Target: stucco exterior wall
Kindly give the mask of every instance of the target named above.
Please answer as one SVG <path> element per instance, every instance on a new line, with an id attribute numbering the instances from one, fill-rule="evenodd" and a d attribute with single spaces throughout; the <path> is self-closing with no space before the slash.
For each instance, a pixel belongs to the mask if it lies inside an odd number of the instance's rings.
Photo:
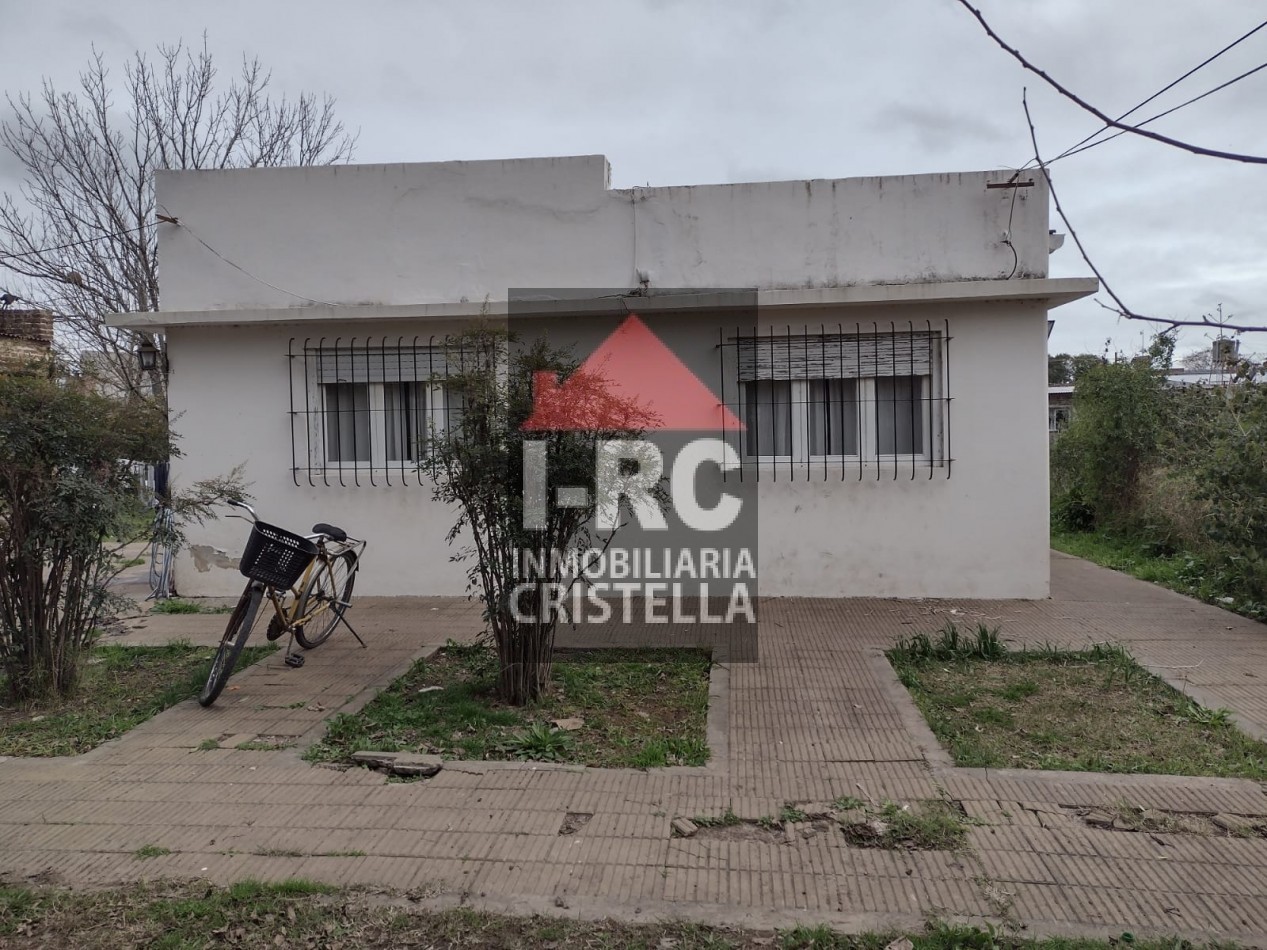
<path id="1" fill-rule="evenodd" d="M 443 335 L 446 324 L 407 317 L 409 306 L 503 300 L 514 287 L 755 287 L 761 290 L 970 281 L 1046 277 L 1048 256 L 1047 195 L 1040 176 L 1029 189 L 987 188 L 1012 176 L 999 172 L 611 191 L 602 156 L 542 160 L 159 174 L 160 210 L 181 222 L 160 226 L 163 311 L 231 311 L 242 324 L 182 325 L 177 312 L 169 326 L 170 398 L 184 455 L 172 465 L 177 485 L 241 467 L 264 518 L 294 529 L 329 520 L 371 541 L 357 590 L 365 594 L 459 594 L 465 590 L 464 569 L 443 539 L 456 517 L 421 487 L 295 485 L 292 475 L 288 342 L 290 338 Z M 760 590 L 763 596 L 1036 597 L 1047 596 L 1046 302 L 1003 298 L 966 303 L 852 304 L 817 310 L 761 309 L 760 323 L 774 327 L 878 321 L 949 323 L 952 473 L 875 476 L 875 469 L 762 481 L 760 492 Z M 231 595 L 243 585 L 235 567 L 248 527 L 230 519 L 192 531 L 193 549 L 178 559 L 177 584 L 185 595 Z M 718 317 L 699 313 L 674 325 L 670 344 L 716 393 Z M 318 325 L 303 313 L 314 304 L 405 306 L 406 315 L 348 318 L 323 308 Z"/>
<path id="2" fill-rule="evenodd" d="M 156 173 L 159 208 L 181 224 L 159 224 L 164 311 L 305 306 L 313 302 L 399 304 L 506 299 L 510 287 L 637 287 L 643 277 L 654 287 L 737 287 L 790 288 L 1008 277 L 1014 260 L 1002 238 L 1009 233 L 1018 256 L 1014 276 L 1046 276 L 1048 256 L 1048 200 L 1041 175 L 1024 189 L 986 189 L 987 181 L 1007 182 L 1007 171 L 619 190 L 607 189 L 608 167 L 603 156 L 507 161 Z M 214 254 L 201 241 L 255 276 L 255 280 Z"/>
<path id="3" fill-rule="evenodd" d="M 902 308 L 903 319 L 949 321 L 952 409 L 949 426 L 954 461 L 948 479 L 943 468 L 893 476 L 892 468 L 845 469 L 823 466 L 763 472 L 759 497 L 759 586 L 763 596 L 880 596 L 1047 597 L 1047 494 L 1046 379 L 1033 368 L 1045 365 L 1047 311 L 1041 304 L 999 304 L 980 306 Z M 464 567 L 449 560 L 454 550 L 443 542 L 456 514 L 431 499 L 430 488 L 415 484 L 371 487 L 363 472 L 360 487 L 306 483 L 292 479 L 288 327 L 182 328 L 171 331 L 171 400 L 181 413 L 175 424 L 185 455 L 173 464 L 177 485 L 242 466 L 263 518 L 297 530 L 329 520 L 372 542 L 358 588 L 365 594 L 456 594 L 465 591 Z M 231 595 L 242 585 L 235 566 L 248 530 L 242 521 L 215 522 L 195 532 L 193 553 L 180 557 L 177 584 L 183 595 Z M 717 392 L 716 319 L 700 315 L 666 336 L 666 342 Z M 814 321 L 892 319 L 893 308 L 804 315 Z M 398 326 L 372 325 L 330 327 L 329 334 L 396 335 Z M 770 316 L 762 328 L 787 326 Z"/>

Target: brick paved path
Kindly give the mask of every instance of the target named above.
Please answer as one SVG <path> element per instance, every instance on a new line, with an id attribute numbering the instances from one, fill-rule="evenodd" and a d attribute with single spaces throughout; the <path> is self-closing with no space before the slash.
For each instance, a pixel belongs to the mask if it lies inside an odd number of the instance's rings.
<path id="1" fill-rule="evenodd" d="M 315 740 L 334 711 L 358 707 L 424 651 L 478 630 L 478 609 L 462 600 L 381 601 L 358 607 L 357 620 L 370 651 L 341 634 L 292 671 L 275 656 L 237 678 L 212 711 L 186 702 L 114 742 L 76 759 L 0 760 L 0 874 L 91 885 L 169 874 L 213 879 L 307 877 L 335 883 L 375 883 L 496 909 L 638 916 L 665 915 L 765 926 L 824 921 L 847 927 L 918 926 L 923 914 L 990 917 L 1005 913 L 1037 933 L 1153 931 L 1267 940 L 1267 841 L 1089 830 L 1059 806 L 1131 804 L 1175 810 L 1267 814 L 1267 793 L 1249 781 L 952 769 L 878 652 L 897 636 L 937 628 L 946 617 L 999 624 L 1009 639 L 1076 645 L 1098 640 L 1123 641 L 1145 663 L 1213 706 L 1231 707 L 1248 730 L 1267 736 L 1267 627 L 1059 554 L 1053 560 L 1054 599 L 1045 602 L 782 600 L 763 603 L 759 664 L 733 664 L 715 677 L 711 766 L 639 772 L 455 763 L 424 783 L 388 784 L 375 772 L 308 767 L 295 751 L 238 751 L 233 746 L 261 735 Z M 722 812 L 728 806 L 747 819 L 778 813 L 784 802 L 825 802 L 841 795 L 909 800 L 935 797 L 941 788 L 985 823 L 970 830 L 971 851 L 904 853 L 849 848 L 835 832 L 797 829 L 784 841 L 669 838 L 672 817 Z M 208 636 L 223 617 L 152 617 L 138 636 L 157 639 L 163 630 Z M 558 834 L 568 812 L 594 816 L 575 834 Z M 169 855 L 140 861 L 132 853 L 147 844 L 167 848 Z M 655 627 L 645 639 L 669 639 L 684 632 Z M 208 737 L 220 740 L 221 750 L 196 751 Z"/>

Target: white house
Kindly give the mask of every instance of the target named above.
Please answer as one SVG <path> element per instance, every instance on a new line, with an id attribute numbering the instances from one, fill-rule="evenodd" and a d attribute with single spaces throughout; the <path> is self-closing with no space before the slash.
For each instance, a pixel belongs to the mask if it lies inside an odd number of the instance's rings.
<path id="1" fill-rule="evenodd" d="M 758 478 L 761 595 L 1043 597 L 1048 594 L 1047 438 L 1039 424 L 1046 407 L 1048 309 L 1095 292 L 1093 278 L 1049 278 L 1048 194 L 1042 177 L 1005 171 L 612 190 L 605 157 L 582 156 L 522 160 L 158 173 L 162 312 L 117 315 L 115 326 L 165 331 L 170 365 L 170 400 L 184 455 L 172 465 L 176 485 L 243 466 L 262 515 L 296 529 L 329 520 L 371 541 L 358 592 L 385 595 L 462 594 L 466 582 L 443 540 L 454 519 L 417 476 L 408 413 L 425 417 L 443 404 L 443 391 L 418 388 L 420 354 L 435 352 L 431 342 L 487 312 L 532 328 L 564 328 L 597 347 L 614 324 L 552 288 L 606 288 L 627 312 L 658 315 L 657 332 L 709 390 L 748 425 L 739 441 L 746 477 Z M 242 522 L 221 520 L 195 531 L 177 566 L 178 588 L 187 595 L 228 595 L 241 588 L 235 562 L 246 536 Z M 736 318 L 730 297 L 715 288 L 747 289 L 756 308 Z"/>

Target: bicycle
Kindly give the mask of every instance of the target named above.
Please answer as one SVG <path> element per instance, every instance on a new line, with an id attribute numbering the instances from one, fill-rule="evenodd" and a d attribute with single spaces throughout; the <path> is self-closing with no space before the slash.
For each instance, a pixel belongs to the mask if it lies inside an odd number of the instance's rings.
<path id="1" fill-rule="evenodd" d="M 249 579 L 226 627 L 198 702 L 205 708 L 213 704 L 223 690 L 252 631 L 265 596 L 273 610 L 266 637 L 271 641 L 288 634 L 305 650 L 315 649 L 327 640 L 341 621 L 365 649 L 365 643 L 346 618 L 366 541 L 349 537 L 343 529 L 324 523 L 314 524 L 312 535 L 299 535 L 260 521 L 252 507 L 244 502 L 229 502 L 247 512 L 253 528 L 238 568 Z M 285 663 L 293 667 L 303 666 L 303 655 L 292 653 L 288 644 Z M 230 515 L 247 520 L 245 515 Z"/>
<path id="2" fill-rule="evenodd" d="M 172 571 L 176 542 L 176 531 L 172 509 L 160 500 L 156 499 L 149 552 L 149 581 L 151 592 L 146 599 L 162 600 L 173 596 Z"/>

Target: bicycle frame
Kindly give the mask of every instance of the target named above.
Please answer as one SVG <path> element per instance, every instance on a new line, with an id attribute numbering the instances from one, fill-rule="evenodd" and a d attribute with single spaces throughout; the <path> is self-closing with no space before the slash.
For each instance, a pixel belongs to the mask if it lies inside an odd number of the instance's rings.
<path id="1" fill-rule="evenodd" d="M 334 563 L 344 552 L 351 551 L 357 555 L 357 561 L 351 572 L 359 571 L 360 557 L 366 546 L 366 541 L 349 538 L 347 542 L 331 542 L 340 548 L 333 552 L 327 551 L 327 542 L 323 536 L 310 536 L 317 541 L 318 552 L 294 586 L 280 593 L 276 588 L 265 586 L 265 592 L 276 615 L 287 631 L 304 625 L 335 605 L 324 602 L 318 604 L 302 616 L 298 615 L 299 600 L 302 592 L 308 584 L 313 572 L 325 569 L 333 591 L 338 589 L 338 582 L 334 572 Z M 291 607 L 286 606 L 287 595 L 293 598 Z M 346 603 L 337 605 L 346 608 Z"/>
<path id="2" fill-rule="evenodd" d="M 356 555 L 356 562 L 349 576 L 359 570 L 361 557 L 367 545 L 367 541 L 349 537 L 343 541 L 336 541 L 321 534 L 312 534 L 304 536 L 316 542 L 318 550 L 316 555 L 293 586 L 283 591 L 266 584 L 260 585 L 279 622 L 287 633 L 303 626 L 316 617 L 335 606 L 327 602 L 321 602 L 302 616 L 298 616 L 299 600 L 314 571 L 325 569 L 333 591 L 338 589 L 337 579 L 334 574 L 334 562 L 345 553 L 350 551 Z M 251 522 L 258 520 L 253 507 L 241 501 L 232 501 L 228 503 L 249 512 Z M 292 606 L 288 607 L 285 602 L 288 596 L 292 598 Z M 347 608 L 348 604 L 338 603 L 339 608 Z M 243 515 L 229 515 L 247 520 Z M 330 551 L 327 546 L 336 546 L 336 550 Z"/>

